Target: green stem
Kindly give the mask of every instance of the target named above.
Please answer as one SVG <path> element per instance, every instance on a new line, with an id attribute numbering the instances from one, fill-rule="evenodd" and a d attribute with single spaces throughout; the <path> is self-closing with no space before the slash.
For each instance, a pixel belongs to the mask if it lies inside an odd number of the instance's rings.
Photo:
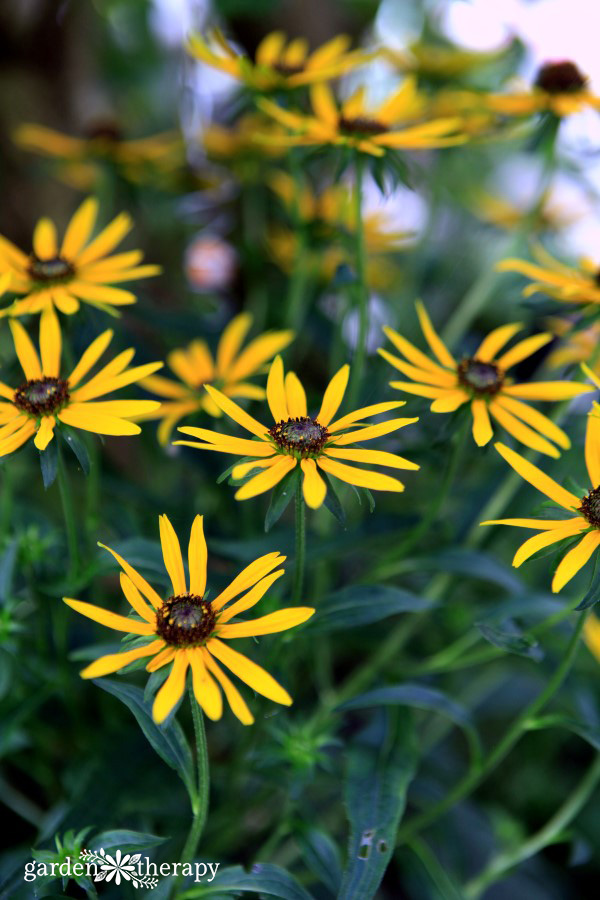
<path id="1" fill-rule="evenodd" d="M 302 181 L 296 153 L 292 150 L 290 157 L 290 171 L 294 184 L 294 192 L 291 213 L 294 235 L 296 241 L 292 273 L 289 283 L 286 304 L 286 326 L 298 332 L 302 325 L 305 317 L 305 305 L 306 289 L 309 276 L 307 254 L 307 242 L 305 224 L 302 219 L 301 208 Z"/>
<path id="2" fill-rule="evenodd" d="M 296 603 L 302 600 L 302 596 L 304 584 L 306 548 L 306 533 L 305 506 L 302 491 L 302 480 L 300 477 L 297 482 L 295 498 L 295 564 L 293 594 L 293 599 Z"/>
<path id="3" fill-rule="evenodd" d="M 562 661 L 544 689 L 517 717 L 511 726 L 479 768 L 469 771 L 465 776 L 440 802 L 411 820 L 399 831 L 398 841 L 402 843 L 412 840 L 414 836 L 475 790 L 496 768 L 504 759 L 512 749 L 526 730 L 529 722 L 552 698 L 564 681 L 574 661 L 579 644 L 579 640 L 587 617 L 587 610 L 580 616 Z"/>
<path id="4" fill-rule="evenodd" d="M 209 766 L 206 737 L 203 715 L 194 696 L 193 689 L 190 683 L 188 688 L 192 712 L 196 750 L 197 768 L 197 788 L 195 797 L 190 798 L 192 806 L 193 819 L 180 859 L 181 863 L 191 863 L 197 852 L 198 847 L 206 822 L 208 810 L 210 783 Z"/>
<path id="5" fill-rule="evenodd" d="M 363 177 L 364 160 L 361 154 L 357 153 L 355 159 L 355 181 L 354 196 L 355 208 L 354 212 L 355 224 L 355 254 L 356 284 L 352 286 L 356 298 L 358 317 L 358 330 L 356 348 L 353 363 L 348 398 L 350 408 L 355 408 L 357 402 L 366 360 L 368 329 L 368 287 L 366 283 L 366 254 L 363 217 L 362 212 Z"/>
<path id="6" fill-rule="evenodd" d="M 554 842 L 576 816 L 591 796 L 600 779 L 600 753 L 583 778 L 564 803 L 546 825 L 517 848 L 499 854 L 491 861 L 483 872 L 468 883 L 464 889 L 464 895 L 467 900 L 477 900 L 485 890 L 512 869 Z"/>
<path id="7" fill-rule="evenodd" d="M 3 540 L 9 529 L 12 517 L 13 499 L 13 471 L 9 462 L 8 466 L 5 460 L 2 469 L 2 488 L 0 496 L 0 540 Z"/>
<path id="8" fill-rule="evenodd" d="M 71 581 L 76 578 L 79 568 L 79 555 L 77 525 L 74 510 L 72 493 L 61 447 L 57 444 L 57 478 L 65 526 L 69 559 L 69 564 L 67 572 L 67 581 Z"/>

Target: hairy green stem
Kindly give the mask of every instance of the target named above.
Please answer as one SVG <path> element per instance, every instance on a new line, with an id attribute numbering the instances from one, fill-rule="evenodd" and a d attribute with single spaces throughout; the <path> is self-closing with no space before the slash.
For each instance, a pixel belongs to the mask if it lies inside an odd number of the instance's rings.
<path id="1" fill-rule="evenodd" d="M 210 780 L 208 754 L 203 715 L 194 696 L 191 683 L 188 687 L 191 706 L 196 750 L 197 774 L 197 781 L 196 794 L 191 799 L 193 819 L 180 859 L 181 863 L 191 863 L 196 853 L 206 823 L 209 801 Z"/>
<path id="2" fill-rule="evenodd" d="M 65 526 L 69 559 L 67 574 L 67 580 L 71 581 L 76 578 L 79 568 L 79 555 L 77 525 L 74 511 L 73 498 L 63 454 L 61 447 L 57 444 L 57 479 Z"/>
<path id="3" fill-rule="evenodd" d="M 306 547 L 306 522 L 305 507 L 302 489 L 302 478 L 298 478 L 297 483 L 295 497 L 295 564 L 293 590 L 293 599 L 295 603 L 301 602 L 304 585 L 305 569 Z"/>

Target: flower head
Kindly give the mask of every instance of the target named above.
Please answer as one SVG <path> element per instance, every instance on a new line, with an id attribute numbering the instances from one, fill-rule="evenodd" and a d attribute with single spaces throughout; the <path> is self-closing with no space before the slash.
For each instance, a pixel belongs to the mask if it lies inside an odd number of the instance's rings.
<path id="1" fill-rule="evenodd" d="M 589 258 L 581 258 L 578 269 L 568 266 L 551 256 L 541 244 L 533 244 L 533 253 L 535 263 L 515 258 L 508 258 L 498 263 L 496 267 L 499 271 L 519 273 L 535 280 L 522 291 L 524 297 L 529 297 L 537 293 L 543 293 L 564 303 L 581 305 L 586 304 L 600 304 L 600 265 Z"/>
<path id="2" fill-rule="evenodd" d="M 600 106 L 600 99 L 594 96 L 588 89 L 588 79 L 571 60 L 548 61 L 541 66 L 536 75 L 533 86 L 528 90 L 502 94 L 486 94 L 481 100 L 491 111 L 510 116 L 526 116 L 538 113 L 551 113 L 558 117 L 563 117 L 578 112 L 587 106 L 597 110 Z"/>
<path id="3" fill-rule="evenodd" d="M 90 240 L 98 212 L 98 201 L 93 198 L 87 198 L 73 216 L 67 228 L 61 245 L 59 246 L 55 224 L 45 217 L 39 221 L 33 234 L 33 252 L 27 255 L 5 238 L 0 236 L 0 273 L 11 272 L 10 290 L 23 296 L 10 306 L 1 311 L 1 315 L 19 316 L 39 312 L 53 305 L 64 314 L 74 314 L 79 308 L 81 300 L 114 315 L 115 307 L 135 303 L 137 299 L 133 293 L 113 286 L 114 284 L 159 274 L 161 267 L 154 265 L 139 265 L 143 252 L 136 250 L 108 256 L 133 226 L 130 218 L 125 212 L 119 215 L 94 238 Z"/>
<path id="4" fill-rule="evenodd" d="M 207 40 L 199 34 L 192 35 L 188 43 L 188 52 L 197 59 L 231 76 L 252 90 L 263 92 L 295 88 L 333 78 L 362 64 L 370 58 L 364 51 L 349 51 L 350 39 L 342 35 L 332 39 L 310 54 L 307 41 L 302 37 L 288 41 L 282 32 L 271 32 L 257 46 L 254 62 L 239 52 L 230 44 L 219 30 L 215 29 Z"/>
<path id="5" fill-rule="evenodd" d="M 349 376 L 349 366 L 343 366 L 331 380 L 325 392 L 319 412 L 313 417 L 308 414 L 306 394 L 300 381 L 293 372 L 284 373 L 283 362 L 278 356 L 271 365 L 267 383 L 267 400 L 275 423 L 269 427 L 262 425 L 223 393 L 207 385 L 206 389 L 217 406 L 259 440 L 242 439 L 198 428 L 178 428 L 183 433 L 203 441 L 178 441 L 174 443 L 250 458 L 234 467 L 232 475 L 235 480 L 245 478 L 254 470 L 261 470 L 242 485 L 235 495 L 238 500 L 248 499 L 271 489 L 296 467 L 302 472 L 304 500 L 309 507 L 318 508 L 324 503 L 328 486 L 322 475 L 335 477 L 349 484 L 376 490 L 403 491 L 405 486 L 396 478 L 347 464 L 361 463 L 386 466 L 391 468 L 417 470 L 417 465 L 392 453 L 348 446 L 393 432 L 406 425 L 416 422 L 417 418 L 400 418 L 364 427 L 360 420 L 403 406 L 403 401 L 381 403 L 351 412 L 339 419 L 335 418 L 343 399 Z"/>
<path id="6" fill-rule="evenodd" d="M 123 570 L 120 577 L 122 591 L 137 617 L 127 617 L 75 599 L 63 598 L 70 607 L 91 619 L 118 631 L 147 638 L 149 642 L 126 651 L 101 657 L 81 672 L 83 678 L 95 678 L 113 673 L 134 661 L 150 657 L 146 670 L 152 672 L 171 664 L 170 674 L 156 695 L 153 706 L 153 718 L 160 725 L 183 697 L 187 672 L 191 667 L 194 694 L 198 703 L 209 718 L 216 720 L 222 717 L 222 689 L 234 713 L 243 724 L 252 724 L 254 719 L 241 694 L 219 664 L 223 665 L 251 688 L 274 702 L 289 705 L 293 702 L 288 693 L 261 667 L 229 646 L 229 640 L 285 631 L 308 620 L 316 611 L 308 606 L 282 609 L 253 620 L 230 622 L 236 617 L 255 606 L 285 570 L 276 568 L 286 560 L 276 552 L 266 554 L 248 565 L 227 587 L 210 601 L 206 595 L 207 573 L 207 550 L 203 527 L 203 517 L 197 515 L 192 526 L 188 551 L 189 589 L 178 538 L 167 516 L 159 517 L 161 543 L 165 567 L 172 585 L 172 594 L 164 600 L 130 564 L 110 548 L 100 545 L 110 552 Z"/>
<path id="7" fill-rule="evenodd" d="M 581 569 L 600 545 L 600 409 L 596 406 L 588 417 L 585 447 L 585 460 L 591 486 L 587 494 L 581 497 L 566 489 L 522 456 L 501 443 L 495 445 L 498 451 L 517 473 L 567 513 L 567 518 L 545 519 L 518 518 L 486 521 L 482 525 L 500 524 L 531 529 L 539 532 L 523 543 L 514 556 L 513 566 L 517 567 L 539 551 L 554 544 L 568 540 L 577 542 L 564 555 L 555 571 L 552 582 L 552 592 L 559 592 Z"/>
<path id="8" fill-rule="evenodd" d="M 174 426 L 183 417 L 203 410 L 214 417 L 221 417 L 222 410 L 202 388 L 208 383 L 220 389 L 226 396 L 262 400 L 265 396 L 265 390 L 247 380 L 253 376 L 260 373 L 276 354 L 290 343 L 294 336 L 290 330 L 267 332 L 254 339 L 242 350 L 243 342 L 252 324 L 252 316 L 248 313 L 241 313 L 230 322 L 223 331 L 214 359 L 205 341 L 198 339 L 192 341 L 187 347 L 171 351 L 167 357 L 167 363 L 180 382 L 153 375 L 144 379 L 143 386 L 159 396 L 168 398 L 150 418 L 160 417 L 159 440 L 163 443 L 167 442 Z"/>
<path id="9" fill-rule="evenodd" d="M 55 427 L 62 424 L 104 435 L 135 435 L 141 428 L 130 420 L 158 409 L 159 404 L 155 401 L 135 400 L 105 400 L 91 402 L 127 385 L 134 383 L 160 368 L 162 363 L 158 362 L 127 368 L 134 354 L 133 348 L 120 353 L 86 382 L 82 383 L 109 345 L 114 333 L 109 329 L 94 340 L 68 376 L 61 374 L 61 329 L 56 314 L 50 305 L 40 316 L 39 354 L 23 326 L 16 320 L 9 321 L 16 353 L 26 379 L 15 388 L 0 383 L 0 457 L 17 450 L 32 437 L 38 450 L 43 451 L 52 439 Z"/>
<path id="10" fill-rule="evenodd" d="M 325 84 L 316 84 L 311 87 L 312 114 L 287 110 L 270 100 L 261 98 L 259 105 L 261 109 L 292 132 L 286 137 L 262 136 L 265 141 L 284 142 L 291 146 L 343 146 L 353 148 L 370 156 L 383 157 L 387 149 L 423 149 L 456 145 L 465 141 L 466 137 L 461 132 L 461 119 L 456 117 L 422 122 L 397 130 L 397 125 L 409 122 L 414 123 L 425 116 L 425 101 L 418 92 L 413 78 L 407 78 L 400 87 L 374 110 L 367 105 L 365 88 L 361 87 L 344 103 L 339 106 L 330 87 Z"/>
<path id="11" fill-rule="evenodd" d="M 385 332 L 403 358 L 380 348 L 379 353 L 411 381 L 390 382 L 391 386 L 403 391 L 432 399 L 431 410 L 437 413 L 452 413 L 464 404 L 470 404 L 473 419 L 472 430 L 474 440 L 480 446 L 487 445 L 493 436 L 490 415 L 515 438 L 530 448 L 557 458 L 561 453 L 554 444 L 566 450 L 571 444 L 565 432 L 544 415 L 522 400 L 558 401 L 571 398 L 593 389 L 586 385 L 563 381 L 515 384 L 508 375 L 509 370 L 533 354 L 553 339 L 551 333 L 543 333 L 521 340 L 510 349 L 501 353 L 505 345 L 523 326 L 519 323 L 508 324 L 495 329 L 485 338 L 474 354 L 459 361 L 455 360 L 435 330 L 423 305 L 417 302 L 417 310 L 423 332 L 435 359 L 430 358 L 391 328 L 384 328 Z"/>

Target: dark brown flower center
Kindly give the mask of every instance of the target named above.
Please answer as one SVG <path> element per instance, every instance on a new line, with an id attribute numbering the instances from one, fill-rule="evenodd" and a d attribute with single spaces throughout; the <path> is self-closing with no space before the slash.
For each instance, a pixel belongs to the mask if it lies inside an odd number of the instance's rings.
<path id="1" fill-rule="evenodd" d="M 306 458 L 319 454 L 329 437 L 329 433 L 326 427 L 320 424 L 314 419 L 307 417 L 297 417 L 276 423 L 269 431 L 270 436 L 280 449 L 289 454 L 301 458 Z"/>
<path id="2" fill-rule="evenodd" d="M 582 498 L 581 506 L 578 510 L 588 523 L 596 528 L 600 528 L 600 487 L 590 490 L 586 496 Z"/>
<path id="3" fill-rule="evenodd" d="M 68 381 L 53 377 L 43 377 L 39 379 L 25 381 L 15 392 L 13 399 L 14 404 L 20 409 L 36 417 L 53 414 L 67 404 L 70 398 Z"/>
<path id="4" fill-rule="evenodd" d="M 74 266 L 60 255 L 48 260 L 40 260 L 35 254 L 31 254 L 29 262 L 28 273 L 34 281 L 43 282 L 61 283 L 70 279 L 74 273 Z"/>
<path id="5" fill-rule="evenodd" d="M 466 358 L 458 365 L 458 377 L 461 384 L 470 389 L 477 394 L 481 394 L 494 395 L 500 390 L 504 381 L 504 374 L 496 364 L 481 361 L 475 358 Z"/>
<path id="6" fill-rule="evenodd" d="M 546 63 L 539 70 L 535 82 L 535 86 L 550 94 L 571 93 L 577 93 L 585 87 L 587 80 L 582 74 L 574 63 L 569 61 L 559 61 L 561 62 Z"/>
<path id="7" fill-rule="evenodd" d="M 99 140 L 108 143 L 117 143 L 123 140 L 123 134 L 119 127 L 113 122 L 108 119 L 104 121 L 101 120 L 93 123 L 87 128 L 86 137 L 90 140 Z"/>
<path id="8" fill-rule="evenodd" d="M 209 601 L 200 596 L 192 594 L 170 596 L 156 613 L 156 622 L 157 634 L 172 646 L 179 647 L 197 646 L 203 644 L 210 636 L 214 630 L 216 622 L 216 616 Z"/>
<path id="9" fill-rule="evenodd" d="M 339 130 L 350 134 L 367 135 L 376 135 L 386 133 L 388 130 L 387 126 L 377 121 L 362 117 L 350 118 L 340 116 L 338 123 Z"/>
<path id="10" fill-rule="evenodd" d="M 304 71 L 304 66 L 300 64 L 289 64 L 282 62 L 277 62 L 272 65 L 272 67 L 275 71 L 284 76 L 290 76 L 298 74 Z"/>

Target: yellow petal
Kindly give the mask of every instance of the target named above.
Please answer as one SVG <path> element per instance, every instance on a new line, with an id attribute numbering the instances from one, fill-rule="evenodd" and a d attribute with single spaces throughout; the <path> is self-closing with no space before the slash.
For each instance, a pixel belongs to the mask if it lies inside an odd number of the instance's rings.
<path id="1" fill-rule="evenodd" d="M 9 324 L 12 334 L 16 353 L 24 373 L 27 380 L 33 380 L 42 378 L 42 371 L 40 361 L 36 350 L 29 336 L 22 325 L 14 319 L 10 319 Z"/>
<path id="2" fill-rule="evenodd" d="M 594 552 L 600 544 L 600 533 L 597 529 L 585 534 L 575 547 L 568 551 L 559 564 L 555 572 L 552 583 L 552 592 L 559 592 L 580 570 L 588 561 Z"/>
<path id="3" fill-rule="evenodd" d="M 279 30 L 268 34 L 263 38 L 257 47 L 255 55 L 255 60 L 258 65 L 265 66 L 271 66 L 279 60 L 280 55 L 285 43 L 285 34 Z"/>
<path id="4" fill-rule="evenodd" d="M 34 444 L 39 451 L 44 451 L 53 438 L 53 434 L 56 423 L 54 416 L 43 416 L 41 419 L 39 428 L 34 439 Z"/>
<path id="5" fill-rule="evenodd" d="M 419 469 L 419 465 L 401 457 L 386 451 L 353 448 L 349 449 L 338 449 L 334 446 L 326 448 L 324 456 L 331 458 L 347 461 L 363 463 L 370 465 L 383 465 L 392 468 L 415 471 Z"/>
<path id="6" fill-rule="evenodd" d="M 396 409 L 402 406 L 406 405 L 406 401 L 389 401 L 368 406 L 354 411 L 333 422 L 327 426 L 330 434 L 346 428 L 366 418 Z"/>
<path id="7" fill-rule="evenodd" d="M 407 360 L 417 367 L 437 373 L 446 371 L 441 369 L 439 365 L 431 360 L 423 353 L 401 335 L 392 328 L 386 326 L 382 329 L 386 335 L 399 351 L 404 354 Z"/>
<path id="8" fill-rule="evenodd" d="M 79 613 L 101 624 L 121 632 L 148 636 L 154 633 L 154 629 L 149 623 L 143 622 L 117 614 L 88 603 L 65 597 L 63 599 L 66 604 Z"/>
<path id="9" fill-rule="evenodd" d="M 18 430 L 0 442 L 0 457 L 13 452 L 20 447 L 34 434 L 36 427 L 35 422 L 30 419 L 26 419 Z"/>
<path id="10" fill-rule="evenodd" d="M 266 333 L 251 341 L 233 362 L 228 373 L 228 379 L 232 382 L 240 380 L 260 371 L 261 367 L 287 346 L 294 339 L 294 332 L 287 330 Z"/>
<path id="11" fill-rule="evenodd" d="M 556 443 L 564 449 L 569 449 L 571 445 L 570 440 L 563 430 L 556 425 L 552 420 L 529 405 L 501 393 L 494 399 L 494 406 L 498 405 L 529 424 L 533 428 Z"/>
<path id="12" fill-rule="evenodd" d="M 221 612 L 218 621 L 220 625 L 226 624 L 232 618 L 251 608 L 256 605 L 275 582 L 285 574 L 284 569 L 279 569 L 263 578 L 233 604 Z"/>
<path id="13" fill-rule="evenodd" d="M 158 691 L 153 704 L 152 715 L 155 722 L 160 725 L 169 715 L 180 700 L 184 693 L 186 676 L 189 661 L 186 652 L 181 650 L 176 652 L 171 672 L 165 682 Z"/>
<path id="14" fill-rule="evenodd" d="M 54 223 L 49 218 L 42 218 L 37 224 L 34 231 L 33 240 L 33 247 L 35 255 L 38 259 L 43 261 L 55 259 L 58 253 L 56 230 Z"/>
<path id="15" fill-rule="evenodd" d="M 287 421 L 289 417 L 284 384 L 284 371 L 283 362 L 280 356 L 277 356 L 271 365 L 267 381 L 267 399 L 271 413 L 275 422 Z"/>
<path id="16" fill-rule="evenodd" d="M 315 116 L 330 126 L 337 128 L 339 113 L 331 88 L 325 82 L 311 85 L 310 90 L 311 103 Z"/>
<path id="17" fill-rule="evenodd" d="M 222 696 L 218 686 L 214 680 L 208 673 L 204 663 L 201 648 L 193 648 L 186 651 L 192 671 L 193 689 L 196 700 L 203 711 L 212 721 L 220 720 L 223 711 Z"/>
<path id="18" fill-rule="evenodd" d="M 239 719 L 242 724 L 247 725 L 253 724 L 254 718 L 238 690 L 224 673 L 210 654 L 204 647 L 201 651 L 205 666 L 216 678 L 224 692 L 228 702 L 235 716 Z"/>
<path id="19" fill-rule="evenodd" d="M 322 425 L 327 426 L 335 416 L 342 402 L 348 382 L 350 371 L 350 367 L 346 364 L 333 376 L 326 389 L 324 395 L 321 408 L 317 416 L 317 421 Z"/>
<path id="20" fill-rule="evenodd" d="M 156 615 L 153 609 L 149 607 L 132 581 L 124 572 L 120 572 L 120 583 L 124 594 L 134 611 L 154 627 L 156 626 Z"/>
<path id="21" fill-rule="evenodd" d="M 411 418 L 398 418 L 349 432 L 335 438 L 333 446 L 337 447 L 373 439 L 395 431 L 409 424 L 412 424 L 418 421 L 418 416 Z"/>
<path id="22" fill-rule="evenodd" d="M 161 650 L 164 646 L 163 640 L 157 640 L 136 648 L 132 650 L 103 656 L 93 662 L 80 672 L 81 677 L 86 678 L 98 678 L 116 672 L 132 662 L 148 656 L 152 656 Z"/>
<path id="23" fill-rule="evenodd" d="M 175 647 L 167 646 L 156 655 L 146 666 L 146 671 L 151 673 L 157 671 L 161 668 L 169 663 L 174 659 L 176 651 Z"/>
<path id="24" fill-rule="evenodd" d="M 164 563 L 172 583 L 174 595 L 184 595 L 187 591 L 184 568 L 179 541 L 172 525 L 170 521 L 166 515 L 161 515 L 159 519 L 160 538 Z"/>
<path id="25" fill-rule="evenodd" d="M 529 384 L 520 384 L 510 385 L 502 389 L 504 393 L 521 399 L 556 401 L 572 398 L 586 392 L 593 390 L 592 386 L 563 381 L 555 381 L 551 382 L 537 382 Z"/>
<path id="26" fill-rule="evenodd" d="M 303 494 L 306 505 L 313 509 L 318 509 L 323 503 L 325 499 L 327 491 L 327 485 L 319 473 L 314 459 L 303 459 L 300 464 L 304 476 L 303 481 Z"/>
<path id="27" fill-rule="evenodd" d="M 286 690 L 278 684 L 268 672 L 249 659 L 214 637 L 207 645 L 208 651 L 250 687 L 258 693 L 275 702 L 285 705 L 291 705 L 292 699 Z"/>
<path id="28" fill-rule="evenodd" d="M 509 369 L 535 353 L 553 339 L 553 335 L 549 333 L 543 333 L 528 338 L 521 341 L 505 353 L 496 361 L 501 370 L 507 371 Z"/>
<path id="29" fill-rule="evenodd" d="M 242 500 L 249 499 L 267 491 L 284 478 L 286 474 L 294 468 L 297 462 L 295 458 L 288 456 L 283 456 L 266 470 L 256 475 L 239 488 L 235 495 L 236 500 Z"/>
<path id="30" fill-rule="evenodd" d="M 456 362 L 435 330 L 428 315 L 421 301 L 416 301 L 416 308 L 420 323 L 423 333 L 433 352 L 444 367 L 456 370 Z"/>
<path id="31" fill-rule="evenodd" d="M 43 311 L 40 320 L 40 339 L 41 367 L 45 376 L 58 377 L 60 373 L 60 366 L 62 342 L 60 326 L 54 309 L 50 306 Z"/>
<path id="32" fill-rule="evenodd" d="M 309 619 L 315 613 L 315 609 L 306 607 L 297 607 L 279 610 L 248 622 L 224 625 L 218 628 L 218 636 L 223 639 L 230 639 L 257 636 L 284 631 L 303 623 Z"/>
<path id="33" fill-rule="evenodd" d="M 245 429 L 260 438 L 264 438 L 267 433 L 267 428 L 247 414 L 241 407 L 221 392 L 209 385 L 205 385 L 205 389 L 220 409 Z"/>
<path id="34" fill-rule="evenodd" d="M 248 313 L 242 313 L 232 319 L 224 330 L 219 343 L 216 356 L 216 368 L 218 376 L 221 378 L 225 377 L 239 351 L 242 344 L 252 324 L 252 316 Z"/>
<path id="35" fill-rule="evenodd" d="M 261 579 L 284 561 L 286 557 L 280 556 L 279 552 L 271 552 L 257 559 L 244 568 L 227 587 L 220 594 L 216 596 L 212 603 L 213 610 L 218 611 L 231 599 L 257 583 Z"/>
<path id="36" fill-rule="evenodd" d="M 588 415 L 585 443 L 585 457 L 587 470 L 589 475 L 592 487 L 595 488 L 600 485 L 600 418 L 594 411 Z"/>
<path id="37" fill-rule="evenodd" d="M 535 450 L 554 458 L 560 457 L 560 451 L 545 438 L 519 420 L 500 404 L 492 400 L 489 406 L 489 410 L 492 415 L 506 431 L 511 434 L 520 442 L 531 449 Z"/>
<path id="38" fill-rule="evenodd" d="M 98 201 L 94 198 L 87 198 L 75 213 L 66 229 L 61 249 L 61 255 L 69 260 L 74 259 L 89 239 L 93 229 L 96 219 L 98 210 Z"/>
<path id="39" fill-rule="evenodd" d="M 190 579 L 190 593 L 200 596 L 203 596 L 206 587 L 207 571 L 207 547 L 203 529 L 203 516 L 196 515 L 192 525 L 188 551 L 188 560 Z"/>
<path id="40" fill-rule="evenodd" d="M 476 359 L 483 362 L 491 362 L 500 350 L 517 332 L 523 328 L 523 323 L 511 323 L 495 329 L 486 336 L 473 356 Z"/>
<path id="41" fill-rule="evenodd" d="M 105 228 L 98 235 L 77 257 L 77 262 L 80 267 L 95 261 L 109 253 L 123 238 L 130 230 L 133 224 L 130 217 L 127 213 L 121 213 Z"/>
<path id="42" fill-rule="evenodd" d="M 98 546 L 108 551 L 113 557 L 137 588 L 157 610 L 162 606 L 162 599 L 158 594 L 143 577 L 140 573 L 115 551 L 102 543 L 98 542 Z"/>
<path id="43" fill-rule="evenodd" d="M 517 551 L 515 555 L 512 563 L 514 567 L 518 567 L 529 558 L 540 550 L 569 537 L 574 536 L 586 528 L 586 523 L 583 519 L 579 518 L 566 523 L 563 527 L 547 529 L 525 541 Z"/>
<path id="44" fill-rule="evenodd" d="M 88 403 L 74 403 L 63 409 L 57 414 L 60 421 L 77 428 L 99 434 L 118 436 L 131 436 L 141 433 L 140 427 L 134 423 L 112 416 L 94 410 L 94 404 Z"/>
<path id="45" fill-rule="evenodd" d="M 473 418 L 472 432 L 474 440 L 478 446 L 484 446 L 493 438 L 493 430 L 490 421 L 486 402 L 482 399 L 473 399 L 471 403 L 471 407 Z"/>
<path id="46" fill-rule="evenodd" d="M 379 348 L 378 353 L 404 375 L 419 383 L 429 384 L 441 388 L 454 388 L 458 383 L 456 371 L 451 373 L 439 367 L 435 370 L 428 368 L 420 369 L 390 353 L 383 348 Z"/>
<path id="47" fill-rule="evenodd" d="M 304 389 L 300 381 L 294 372 L 288 372 L 285 378 L 285 391 L 287 403 L 287 407 L 290 417 L 294 418 L 307 416 L 307 401 Z"/>
<path id="48" fill-rule="evenodd" d="M 404 485 L 396 479 L 390 476 L 360 469 L 340 463 L 322 455 L 318 460 L 318 465 L 324 471 L 345 482 L 353 485 L 370 489 L 400 492 L 404 491 Z"/>
<path id="49" fill-rule="evenodd" d="M 503 444 L 499 442 L 494 445 L 497 450 L 515 471 L 535 488 L 564 508 L 570 510 L 577 510 L 581 504 L 581 499 L 565 489 L 555 481 L 522 456 Z"/>
<path id="50" fill-rule="evenodd" d="M 431 405 L 431 411 L 437 413 L 446 413 L 453 412 L 469 400 L 469 396 L 467 392 L 463 390 L 445 390 L 443 394 L 437 397 Z"/>
<path id="51" fill-rule="evenodd" d="M 550 520 L 522 518 L 513 518 L 497 520 L 490 520 L 480 523 L 482 526 L 499 525 L 504 525 L 518 527 L 522 527 L 535 530 L 551 530 L 579 522 L 584 529 L 587 525 L 581 516 L 578 517 L 570 519 L 556 519 Z"/>

